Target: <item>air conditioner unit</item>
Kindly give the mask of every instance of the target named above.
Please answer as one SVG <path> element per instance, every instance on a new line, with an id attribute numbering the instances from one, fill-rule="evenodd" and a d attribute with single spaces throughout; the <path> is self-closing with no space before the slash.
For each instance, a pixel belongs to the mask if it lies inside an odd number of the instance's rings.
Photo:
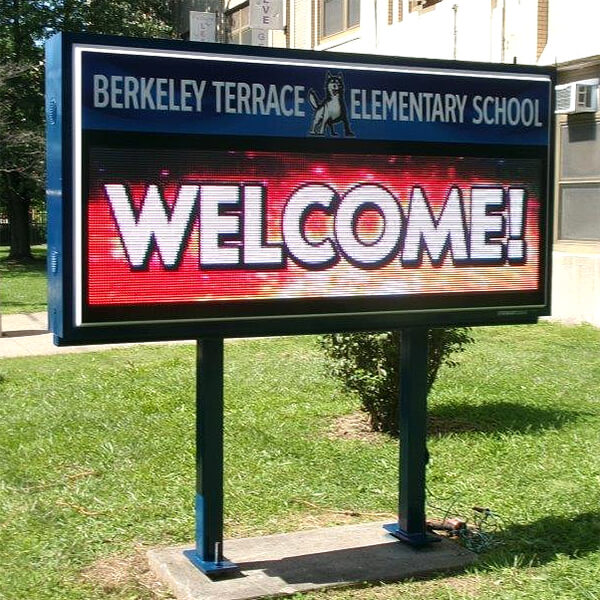
<path id="1" fill-rule="evenodd" d="M 569 114 L 591 112 L 596 112 L 598 109 L 598 95 L 599 79 L 590 79 L 556 86 L 556 102 L 555 113 L 560 114 Z"/>

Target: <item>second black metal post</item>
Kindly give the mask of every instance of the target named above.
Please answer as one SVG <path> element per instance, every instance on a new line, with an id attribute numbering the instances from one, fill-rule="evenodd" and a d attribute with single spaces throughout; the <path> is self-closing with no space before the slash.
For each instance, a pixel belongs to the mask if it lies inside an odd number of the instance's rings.
<path id="1" fill-rule="evenodd" d="M 402 330 L 401 363 L 401 375 L 399 409 L 400 462 L 399 485 L 399 510 L 398 523 L 386 526 L 387 530 L 397 538 L 412 545 L 419 546 L 440 539 L 427 533 L 425 512 L 426 490 L 426 469 L 428 458 L 426 442 L 427 430 L 427 402 L 428 328 L 407 328 Z"/>

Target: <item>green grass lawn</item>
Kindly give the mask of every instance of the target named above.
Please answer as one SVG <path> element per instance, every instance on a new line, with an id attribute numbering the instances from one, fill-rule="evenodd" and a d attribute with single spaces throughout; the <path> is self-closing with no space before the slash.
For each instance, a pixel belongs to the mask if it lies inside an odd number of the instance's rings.
<path id="1" fill-rule="evenodd" d="M 144 569 L 144 548 L 192 542 L 194 481 L 194 354 L 192 346 L 145 346 L 98 353 L 1 360 L 0 369 L 0 599 L 147 599 L 155 597 Z M 429 516 L 440 516 L 444 509 L 470 517 L 472 505 L 488 506 L 504 520 L 497 546 L 481 555 L 478 565 L 451 577 L 301 595 L 312 600 L 380 599 L 599 599 L 600 589 L 600 330 L 585 326 L 569 327 L 544 323 L 537 326 L 480 328 L 457 369 L 443 369 L 430 397 Z M 341 438 L 332 434 L 340 417 L 356 413 L 359 405 L 331 380 L 313 337 L 228 342 L 226 349 L 226 537 L 239 537 L 384 518 L 375 515 L 393 513 L 397 503 L 397 442 L 385 436 Z"/>
<path id="2" fill-rule="evenodd" d="M 9 248 L 5 246 L 0 246 L 0 312 L 4 314 L 35 312 L 46 310 L 47 302 L 46 275 L 46 246 L 32 246 L 33 261 L 25 264 L 7 260 Z"/>

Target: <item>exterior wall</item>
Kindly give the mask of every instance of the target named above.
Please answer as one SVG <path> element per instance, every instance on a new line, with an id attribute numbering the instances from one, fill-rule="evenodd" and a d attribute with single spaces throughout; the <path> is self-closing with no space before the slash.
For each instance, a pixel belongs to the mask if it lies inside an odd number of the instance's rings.
<path id="1" fill-rule="evenodd" d="M 409 0 L 392 0 L 390 12 L 389 0 L 361 0 L 361 26 L 355 30 L 320 41 L 314 39 L 312 23 L 317 10 L 318 0 L 291 0 L 291 47 L 300 48 L 334 49 L 342 51 L 418 57 L 531 64 L 556 64 L 587 56 L 600 55 L 600 36 L 597 31 L 600 20 L 600 2 L 589 0 L 444 0 L 424 11 L 409 11 Z M 538 54 L 538 26 L 547 28 L 547 34 Z M 547 15 L 538 20 L 538 8 L 543 12 L 545 7 Z M 392 24 L 387 23 L 389 13 L 393 15 Z M 398 19 L 401 4 L 402 20 Z"/>
<path id="2" fill-rule="evenodd" d="M 311 49 L 313 36 L 312 20 L 313 6 L 312 0 L 291 0 L 289 25 L 290 29 L 290 44 L 292 48 L 303 49 Z"/>
<path id="3" fill-rule="evenodd" d="M 572 323 L 588 322 L 600 328 L 600 251 L 587 253 L 569 249 L 562 250 L 556 249 L 553 253 L 552 314 L 552 318 L 562 321 Z"/>
<path id="4" fill-rule="evenodd" d="M 600 111 L 593 113 L 584 113 L 558 117 L 557 122 L 556 185 L 555 210 L 555 232 L 552 275 L 552 316 L 557 319 L 570 322 L 589 322 L 600 327 L 600 241 L 567 239 L 561 232 L 561 191 L 572 185 L 589 185 L 600 191 L 600 140 L 597 135 L 600 130 Z M 600 57 L 558 65 L 558 82 L 563 83 L 600 77 Z M 568 139 L 570 148 L 569 169 L 565 166 L 567 155 L 565 143 Z M 594 226 L 600 239 L 600 218 Z M 600 214 L 600 198 L 597 198 L 596 214 Z M 576 128 L 578 135 L 572 135 Z"/>
<path id="5" fill-rule="evenodd" d="M 390 12 L 390 0 L 361 0 L 361 23 L 358 29 L 323 40 L 316 45 L 316 49 L 356 52 L 401 56 L 479 61 L 535 63 L 537 36 L 526 35 L 528 31 L 535 31 L 537 27 L 537 0 L 443 0 L 429 9 L 410 11 L 410 0 L 392 0 Z M 391 12 L 392 18 L 391 25 L 388 17 Z M 311 3 L 316 6 L 316 0 Z"/>
<path id="6" fill-rule="evenodd" d="M 553 64 L 562 63 L 576 59 L 600 54 L 600 36 L 598 32 L 600 21 L 600 2 L 593 0 L 550 0 L 549 15 L 549 30 L 548 43 L 540 59 L 540 64 Z"/>
<path id="7" fill-rule="evenodd" d="M 317 13 L 318 0 L 285 0 L 289 9 L 290 47 L 306 49 L 333 49 L 352 52 L 365 52 L 401 56 L 411 56 L 479 61 L 556 64 L 587 56 L 600 55 L 600 37 L 597 32 L 600 21 L 600 2 L 588 0 L 443 0 L 428 10 L 410 12 L 408 0 L 363 0 L 361 1 L 361 26 L 355 30 L 319 41 L 313 23 Z M 547 24 L 547 40 L 538 60 L 538 7 L 547 6 L 547 17 L 543 18 L 542 25 Z M 226 9 L 230 10 L 244 3 L 244 0 L 226 0 Z M 278 46 L 282 35 L 275 34 Z M 387 22 L 389 14 L 393 15 L 391 25 Z"/>
<path id="8" fill-rule="evenodd" d="M 494 47 L 492 33 L 498 19 L 498 10 L 491 8 L 490 2 L 478 0 L 445 0 L 427 10 L 410 12 L 408 3 L 405 2 L 402 21 L 380 28 L 378 53 L 429 58 L 435 58 L 488 61 L 493 59 L 493 51 Z"/>

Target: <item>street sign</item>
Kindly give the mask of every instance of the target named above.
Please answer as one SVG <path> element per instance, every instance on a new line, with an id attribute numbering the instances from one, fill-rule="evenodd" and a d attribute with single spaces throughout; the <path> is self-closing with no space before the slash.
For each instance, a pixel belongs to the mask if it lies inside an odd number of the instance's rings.
<path id="1" fill-rule="evenodd" d="M 250 0 L 250 27 L 253 28 L 268 30 L 280 30 L 284 29 L 283 11 L 283 0 Z"/>
<path id="2" fill-rule="evenodd" d="M 253 28 L 251 31 L 251 37 L 252 35 L 251 44 L 252 46 L 256 46 L 267 47 L 268 45 L 268 30 L 262 29 Z"/>
<path id="3" fill-rule="evenodd" d="M 191 11 L 189 12 L 190 24 L 190 41 L 201 42 L 216 42 L 216 14 L 208 12 Z"/>

